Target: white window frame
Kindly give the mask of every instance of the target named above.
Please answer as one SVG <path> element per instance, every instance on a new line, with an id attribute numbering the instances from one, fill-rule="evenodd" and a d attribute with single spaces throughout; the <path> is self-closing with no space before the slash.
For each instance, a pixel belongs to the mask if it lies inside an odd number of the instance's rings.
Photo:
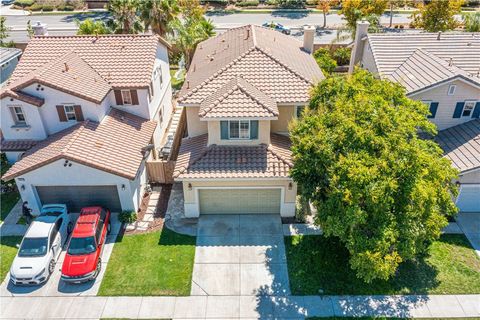
<path id="1" fill-rule="evenodd" d="M 14 116 L 14 121 L 15 125 L 23 126 L 27 125 L 26 117 L 23 108 L 20 106 L 13 106 Z M 24 120 L 20 120 L 19 118 L 19 114 L 20 115 L 22 116 Z M 17 111 L 18 108 L 21 111 Z"/>
<path id="2" fill-rule="evenodd" d="M 298 109 L 301 108 L 302 108 L 304 111 L 306 106 L 304 105 L 297 105 L 296 107 L 295 105 L 294 113 L 294 117 L 298 119 L 299 118 L 298 115 Z"/>
<path id="3" fill-rule="evenodd" d="M 73 104 L 66 104 L 62 107 L 64 107 L 65 116 L 67 120 L 67 121 L 72 122 L 77 121 L 77 119 L 74 106 Z M 70 120 L 69 115 L 72 116 L 73 114 L 73 119 L 71 119 Z M 67 111 L 67 108 L 71 109 L 71 111 Z"/>
<path id="4" fill-rule="evenodd" d="M 450 84 L 452 85 L 449 85 L 447 93 L 448 96 L 452 96 L 454 95 L 456 90 L 456 85 L 454 84 Z"/>
<path id="5" fill-rule="evenodd" d="M 463 118 L 468 118 L 472 117 L 475 107 L 477 101 L 475 100 L 468 100 L 466 101 L 465 101 L 461 116 Z M 466 110 L 467 104 L 472 104 L 471 106 L 470 113 L 468 115 L 464 115 L 464 113 Z"/>
<path id="6" fill-rule="evenodd" d="M 250 136 L 251 128 L 251 121 L 249 120 L 229 120 L 228 123 L 228 136 L 229 140 L 251 140 Z M 238 123 L 238 138 L 236 137 L 231 137 L 231 123 Z M 247 133 L 248 137 L 242 137 L 241 132 L 241 124 L 243 123 L 248 123 L 248 129 Z"/>
<path id="7" fill-rule="evenodd" d="M 122 99 L 123 105 L 133 105 L 133 102 L 130 90 L 121 90 Z M 128 96 L 130 100 L 128 103 L 125 99 L 125 98 L 124 94 L 128 94 Z"/>

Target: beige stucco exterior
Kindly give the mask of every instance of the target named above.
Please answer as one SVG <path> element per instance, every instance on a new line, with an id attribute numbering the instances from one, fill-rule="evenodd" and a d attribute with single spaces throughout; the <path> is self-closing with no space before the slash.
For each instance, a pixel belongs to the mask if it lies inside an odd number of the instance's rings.
<path id="1" fill-rule="evenodd" d="M 260 120 L 258 128 L 258 139 L 246 140 L 222 140 L 221 137 L 220 121 L 208 121 L 208 144 L 225 145 L 233 145 L 231 144 L 240 145 L 247 145 L 270 144 L 270 121 L 266 120 Z"/>
<path id="2" fill-rule="evenodd" d="M 278 120 L 275 120 L 271 121 L 271 131 L 277 133 L 288 133 L 288 126 L 290 122 L 295 116 L 295 106 L 291 105 L 292 106 L 278 106 L 279 113 L 278 118 Z"/>
<path id="3" fill-rule="evenodd" d="M 187 124 L 188 134 L 191 138 L 192 137 L 198 136 L 209 132 L 208 131 L 207 122 L 203 121 L 200 121 L 199 114 L 199 107 L 186 107 Z"/>
<path id="4" fill-rule="evenodd" d="M 281 212 L 280 213 L 282 217 L 293 217 L 295 214 L 295 205 L 297 190 L 297 184 L 290 179 L 266 179 L 244 180 L 214 179 L 216 180 L 204 180 L 200 181 L 192 180 L 187 180 L 183 181 L 184 202 L 185 210 L 185 215 L 188 217 L 198 217 L 200 213 L 199 211 L 198 190 L 204 188 L 266 188 L 281 188 L 282 192 Z M 289 186 L 291 183 L 291 189 Z"/>

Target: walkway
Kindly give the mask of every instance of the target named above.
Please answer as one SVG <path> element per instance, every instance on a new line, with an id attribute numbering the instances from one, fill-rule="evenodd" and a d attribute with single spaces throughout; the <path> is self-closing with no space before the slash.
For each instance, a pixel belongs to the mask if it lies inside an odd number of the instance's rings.
<path id="1" fill-rule="evenodd" d="M 191 295 L 225 296 L 286 295 L 290 294 L 288 275 L 281 220 L 279 215 L 204 215 L 199 218 L 195 259 L 192 281 Z"/>
<path id="2" fill-rule="evenodd" d="M 22 214 L 22 200 L 19 200 L 16 204 L 11 210 L 3 222 L 0 226 L 0 234 L 3 236 L 23 236 L 28 229 L 28 225 L 17 224 L 17 220 L 18 221 Z"/>
<path id="3" fill-rule="evenodd" d="M 431 318 L 438 317 L 480 317 L 480 295 L 439 295 L 437 296 L 325 296 L 308 296 L 304 297 L 292 296 L 208 296 L 180 297 L 28 297 L 4 298 L 0 299 L 1 319 L 88 319 L 111 318 L 146 319 L 160 318 L 181 319 L 299 319 L 315 316 L 373 316 Z"/>

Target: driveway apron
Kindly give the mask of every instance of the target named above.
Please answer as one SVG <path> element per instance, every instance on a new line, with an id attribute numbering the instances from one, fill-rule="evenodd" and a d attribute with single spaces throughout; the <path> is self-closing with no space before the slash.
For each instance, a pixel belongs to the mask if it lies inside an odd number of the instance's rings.
<path id="1" fill-rule="evenodd" d="M 194 269 L 193 273 L 191 295 L 233 296 L 286 295 L 290 293 L 281 219 L 279 215 L 204 215 L 199 218 Z"/>

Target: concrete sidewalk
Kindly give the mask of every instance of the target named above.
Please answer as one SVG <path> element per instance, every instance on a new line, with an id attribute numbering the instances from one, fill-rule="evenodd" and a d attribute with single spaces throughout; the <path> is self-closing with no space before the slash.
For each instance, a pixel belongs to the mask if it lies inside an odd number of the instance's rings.
<path id="1" fill-rule="evenodd" d="M 315 316 L 375 316 L 429 318 L 434 317 L 480 317 L 480 295 L 434 295 L 430 296 L 294 296 L 201 296 L 179 297 L 7 297 L 0 299 L 1 319 L 83 319 L 118 318 L 141 319 L 156 318 L 189 319 L 299 319 Z"/>

